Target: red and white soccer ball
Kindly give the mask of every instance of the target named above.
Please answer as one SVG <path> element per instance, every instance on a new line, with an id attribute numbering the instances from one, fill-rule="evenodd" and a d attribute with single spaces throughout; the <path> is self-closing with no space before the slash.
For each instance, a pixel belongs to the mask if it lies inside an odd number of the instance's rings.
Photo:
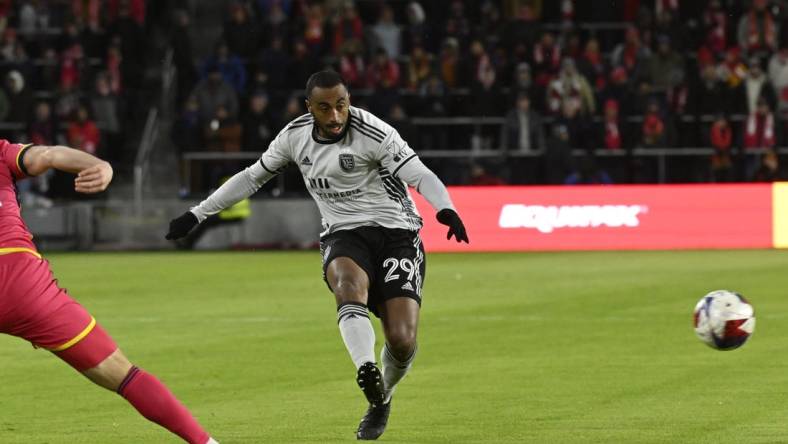
<path id="1" fill-rule="evenodd" d="M 743 345 L 754 331 L 755 324 L 754 309 L 740 294 L 726 290 L 716 290 L 705 295 L 697 304 L 694 311 L 693 319 L 695 332 L 701 341 L 713 348 L 719 350 L 733 350 Z"/>

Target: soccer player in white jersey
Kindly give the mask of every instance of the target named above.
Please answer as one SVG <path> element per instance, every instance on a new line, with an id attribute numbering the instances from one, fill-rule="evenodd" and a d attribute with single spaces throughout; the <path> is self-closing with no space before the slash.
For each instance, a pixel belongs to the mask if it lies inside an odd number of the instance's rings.
<path id="1" fill-rule="evenodd" d="M 434 173 L 425 166 L 396 130 L 369 112 L 351 106 L 349 94 L 341 77 L 335 71 L 322 71 L 311 75 L 306 86 L 306 106 L 309 113 L 293 120 L 278 134 L 260 160 L 234 176 L 200 204 L 171 221 L 166 239 L 180 239 L 202 221 L 254 193 L 267 181 L 283 171 L 289 162 L 299 167 L 309 192 L 317 204 L 323 220 L 323 231 L 320 238 L 324 279 L 335 296 L 339 331 L 357 371 L 357 381 L 370 405 L 358 428 L 357 439 L 376 440 L 385 430 L 395 387 L 411 368 L 417 349 L 417 330 L 426 266 L 423 247 L 418 234 L 423 222 L 410 196 L 406 183 L 422 194 L 437 212 L 437 221 L 449 227 L 447 237 L 468 243 L 466 230 L 454 207 L 446 188 Z M 381 318 L 385 341 L 380 354 L 381 372 L 375 360 L 375 336 L 368 311 Z"/>

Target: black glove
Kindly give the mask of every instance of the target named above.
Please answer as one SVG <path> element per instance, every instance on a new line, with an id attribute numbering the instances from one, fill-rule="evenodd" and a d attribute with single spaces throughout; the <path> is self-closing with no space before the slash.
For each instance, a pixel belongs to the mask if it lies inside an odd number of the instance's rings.
<path id="1" fill-rule="evenodd" d="M 177 240 L 187 235 L 199 222 L 196 216 L 191 211 L 186 211 L 184 214 L 170 221 L 169 228 L 169 232 L 166 234 L 165 239 L 170 240 Z"/>
<path id="2" fill-rule="evenodd" d="M 449 227 L 447 234 L 447 240 L 451 238 L 453 234 L 457 242 L 463 242 L 469 243 L 468 237 L 463 223 L 458 214 L 453 209 L 443 209 L 437 213 L 436 217 L 439 222 Z"/>

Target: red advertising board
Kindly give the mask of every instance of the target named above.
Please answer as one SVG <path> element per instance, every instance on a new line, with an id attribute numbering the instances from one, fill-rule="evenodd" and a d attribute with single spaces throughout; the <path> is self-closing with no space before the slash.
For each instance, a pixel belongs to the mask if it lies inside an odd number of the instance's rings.
<path id="1" fill-rule="evenodd" d="M 704 184 L 697 185 L 538 186 L 484 187 L 449 187 L 450 194 L 468 230 L 470 245 L 445 240 L 446 228 L 435 221 L 434 211 L 417 192 L 411 193 L 425 221 L 422 237 L 427 251 L 497 251 L 566 250 L 674 249 L 772 248 L 772 184 Z"/>

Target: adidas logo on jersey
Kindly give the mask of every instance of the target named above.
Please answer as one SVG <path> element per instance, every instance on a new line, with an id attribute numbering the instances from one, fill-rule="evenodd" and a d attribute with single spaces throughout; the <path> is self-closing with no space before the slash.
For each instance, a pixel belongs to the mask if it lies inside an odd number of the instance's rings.
<path id="1" fill-rule="evenodd" d="M 406 282 L 401 288 L 403 290 L 410 291 L 414 291 L 414 289 L 411 283 L 410 282 Z"/>
<path id="2" fill-rule="evenodd" d="M 310 160 L 308 156 L 306 156 L 302 159 L 301 164 L 304 165 L 312 165 L 312 161 Z"/>

